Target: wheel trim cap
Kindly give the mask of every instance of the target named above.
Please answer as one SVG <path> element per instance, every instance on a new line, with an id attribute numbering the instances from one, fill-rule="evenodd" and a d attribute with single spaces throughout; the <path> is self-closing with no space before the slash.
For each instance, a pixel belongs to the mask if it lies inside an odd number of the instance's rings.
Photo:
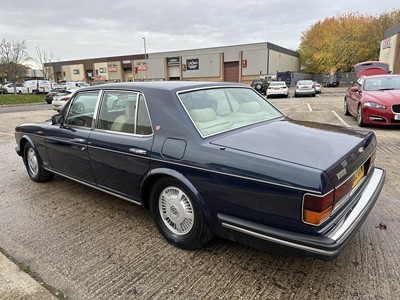
<path id="1" fill-rule="evenodd" d="M 177 235 L 184 235 L 190 232 L 193 227 L 194 221 L 194 213 L 192 204 L 189 198 L 183 191 L 178 188 L 174 187 L 168 187 L 164 189 L 160 195 L 159 204 L 159 209 L 161 217 L 164 223 L 170 231 Z"/>

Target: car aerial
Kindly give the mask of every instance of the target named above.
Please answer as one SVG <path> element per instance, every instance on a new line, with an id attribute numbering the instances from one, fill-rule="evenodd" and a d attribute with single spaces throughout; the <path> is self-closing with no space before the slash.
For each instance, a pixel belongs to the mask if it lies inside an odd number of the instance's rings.
<path id="1" fill-rule="evenodd" d="M 355 86 L 348 89 L 345 95 L 344 102 L 344 114 L 356 117 L 357 122 L 360 127 L 370 124 L 377 125 L 400 125 L 400 75 L 392 74 L 387 74 L 388 69 L 374 67 L 375 63 L 371 62 L 369 66 L 359 70 L 356 75 L 358 78 Z M 376 63 L 380 66 L 381 62 Z M 369 75 L 371 74 L 378 74 L 376 75 Z"/>
<path id="2" fill-rule="evenodd" d="M 315 90 L 316 94 L 320 94 L 322 90 L 321 89 L 321 84 L 319 82 L 315 82 L 315 80 L 313 83 L 315 87 Z"/>
<path id="3" fill-rule="evenodd" d="M 55 95 L 53 96 L 51 104 L 52 104 L 52 108 L 57 111 L 61 111 L 65 104 L 71 97 L 72 95 L 77 89 L 71 90 L 66 90 L 62 89 Z"/>
<path id="4" fill-rule="evenodd" d="M 256 79 L 258 80 L 253 80 L 251 84 L 251 87 L 255 89 L 255 90 L 261 94 L 265 94 L 266 92 L 267 86 L 268 88 L 269 83 L 267 79 Z"/>
<path id="5" fill-rule="evenodd" d="M 294 93 L 294 97 L 301 96 L 311 96 L 315 97 L 316 93 L 315 86 L 312 80 L 299 80 L 296 84 Z"/>
<path id="6" fill-rule="evenodd" d="M 270 82 L 270 83 L 266 91 L 266 97 L 269 98 L 273 96 L 279 96 L 288 97 L 289 93 L 289 89 L 284 81 L 277 81 L 273 82 Z"/>
<path id="7" fill-rule="evenodd" d="M 327 260 L 335 258 L 356 233 L 374 205 L 384 184 L 385 171 L 374 165 L 377 146 L 375 134 L 369 131 L 303 121 L 295 121 L 286 116 L 248 85 L 236 83 L 170 81 L 105 84 L 77 90 L 61 111 L 47 122 L 18 125 L 15 130 L 16 152 L 22 157 L 29 177 L 36 182 L 49 181 L 57 174 L 137 204 L 149 209 L 157 228 L 166 240 L 176 246 L 186 249 L 200 248 L 215 235 L 252 246 L 284 254 L 296 253 Z M 124 100 L 124 105 L 112 106 L 116 99 Z"/>

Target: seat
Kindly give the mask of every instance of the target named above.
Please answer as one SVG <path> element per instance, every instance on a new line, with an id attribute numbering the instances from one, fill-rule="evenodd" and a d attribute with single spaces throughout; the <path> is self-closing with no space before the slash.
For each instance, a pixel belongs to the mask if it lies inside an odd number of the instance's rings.
<path id="1" fill-rule="evenodd" d="M 238 109 L 238 112 L 243 113 L 250 114 L 257 113 L 261 111 L 261 108 L 259 103 L 255 101 L 250 101 L 252 102 L 245 102 L 240 105 Z"/>
<path id="2" fill-rule="evenodd" d="M 123 115 L 118 116 L 114 121 L 110 129 L 114 131 L 130 133 L 134 133 L 135 110 L 135 101 L 127 101 L 125 110 L 125 114 Z"/>
<path id="3" fill-rule="evenodd" d="M 222 117 L 216 115 L 215 111 L 211 108 L 202 108 L 200 109 L 194 109 L 190 111 L 190 115 L 198 128 L 204 136 L 223 131 L 231 127 L 230 121 Z"/>

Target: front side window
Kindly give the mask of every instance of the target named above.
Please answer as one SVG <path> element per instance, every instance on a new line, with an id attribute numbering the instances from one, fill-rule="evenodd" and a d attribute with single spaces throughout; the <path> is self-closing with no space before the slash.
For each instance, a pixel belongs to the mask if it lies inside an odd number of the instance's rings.
<path id="1" fill-rule="evenodd" d="M 201 90 L 182 92 L 178 94 L 181 101 L 192 121 L 202 136 L 206 137 L 236 128 L 263 121 L 267 121 L 284 115 L 270 104 L 261 96 L 251 89 L 245 88 L 214 88 Z"/>
<path id="2" fill-rule="evenodd" d="M 99 93 L 99 91 L 90 91 L 86 92 L 79 93 L 73 98 L 68 111 L 65 124 L 67 125 L 71 125 L 83 127 L 91 128 L 93 122 L 94 114 L 95 109 Z"/>

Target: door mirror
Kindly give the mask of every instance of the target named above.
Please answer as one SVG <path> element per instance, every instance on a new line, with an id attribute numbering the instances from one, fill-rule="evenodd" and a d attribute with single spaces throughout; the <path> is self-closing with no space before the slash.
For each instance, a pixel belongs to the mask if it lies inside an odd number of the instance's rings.
<path id="1" fill-rule="evenodd" d="M 349 89 L 353 92 L 358 92 L 359 91 L 359 87 L 358 86 L 354 86 Z"/>
<path id="2" fill-rule="evenodd" d="M 64 120 L 64 118 L 63 114 L 58 114 L 53 116 L 52 117 L 52 125 L 63 124 Z"/>

